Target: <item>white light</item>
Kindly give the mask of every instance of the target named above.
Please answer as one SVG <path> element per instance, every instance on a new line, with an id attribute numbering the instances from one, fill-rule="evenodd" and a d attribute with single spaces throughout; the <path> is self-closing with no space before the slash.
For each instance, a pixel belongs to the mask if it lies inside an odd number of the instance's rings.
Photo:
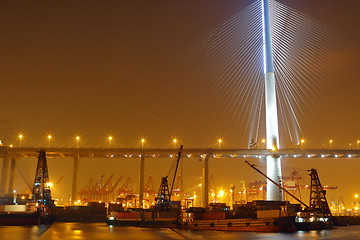
<path id="1" fill-rule="evenodd" d="M 321 155 L 322 158 L 324 158 L 324 155 Z"/>
<path id="2" fill-rule="evenodd" d="M 350 159 L 352 157 L 350 153 L 348 156 Z"/>
<path id="3" fill-rule="evenodd" d="M 265 26 L 264 11 L 264 5 L 263 1 L 261 1 L 262 3 L 262 23 L 263 35 L 262 33 L 263 37 L 263 57 L 264 69 L 264 73 L 266 73 L 266 63 L 265 48 Z"/>
<path id="4" fill-rule="evenodd" d="M 312 156 L 308 155 L 308 159 L 309 158 Z"/>
<path id="5" fill-rule="evenodd" d="M 336 153 L 335 155 L 336 159 L 338 156 Z"/>

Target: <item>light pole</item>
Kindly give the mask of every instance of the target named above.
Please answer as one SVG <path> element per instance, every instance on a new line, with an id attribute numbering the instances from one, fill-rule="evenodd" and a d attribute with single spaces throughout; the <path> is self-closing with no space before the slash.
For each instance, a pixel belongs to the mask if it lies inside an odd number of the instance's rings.
<path id="1" fill-rule="evenodd" d="M 80 137 L 78 136 L 76 136 L 76 148 L 80 147 L 79 146 L 79 143 Z"/>
<path id="2" fill-rule="evenodd" d="M 21 149 L 22 146 L 22 141 L 23 135 L 21 134 L 18 135 L 19 139 L 19 145 Z"/>
<path id="3" fill-rule="evenodd" d="M 141 140 L 142 149 L 144 147 L 145 139 L 143 137 Z"/>
<path id="4" fill-rule="evenodd" d="M 48 135 L 48 139 L 49 149 L 51 146 L 51 140 L 52 136 L 50 135 Z"/>
<path id="5" fill-rule="evenodd" d="M 218 139 L 218 148 L 220 149 L 222 141 L 222 139 Z"/>
<path id="6" fill-rule="evenodd" d="M 301 149 L 303 149 L 303 147 L 305 140 L 303 139 L 300 140 L 301 145 Z"/>
<path id="7" fill-rule="evenodd" d="M 112 136 L 108 136 L 108 137 L 110 148 L 112 147 L 112 143 L 113 137 Z"/>
<path id="8" fill-rule="evenodd" d="M 330 149 L 331 149 L 333 141 L 334 140 L 329 140 Z"/>
<path id="9" fill-rule="evenodd" d="M 267 139 L 263 139 L 261 140 L 263 148 L 266 149 L 266 144 L 265 146 L 266 140 Z"/>
<path id="10" fill-rule="evenodd" d="M 360 195 L 356 194 L 354 196 L 356 200 L 355 204 L 354 205 L 354 210 L 357 211 L 359 210 L 359 204 L 358 200 L 359 196 Z"/>
<path id="11" fill-rule="evenodd" d="M 175 138 L 174 137 L 173 142 L 174 148 L 176 148 L 177 139 Z"/>
<path id="12" fill-rule="evenodd" d="M 360 140 L 357 140 L 357 148 L 359 148 Z"/>

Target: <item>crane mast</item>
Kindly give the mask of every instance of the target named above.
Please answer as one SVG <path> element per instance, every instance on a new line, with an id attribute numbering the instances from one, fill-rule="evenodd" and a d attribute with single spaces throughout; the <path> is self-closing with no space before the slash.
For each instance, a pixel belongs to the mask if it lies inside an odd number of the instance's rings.
<path id="1" fill-rule="evenodd" d="M 178 171 L 179 162 L 181 157 L 181 153 L 183 148 L 183 145 L 181 145 L 180 148 L 178 155 L 175 171 L 174 176 L 172 180 L 171 188 L 169 192 L 168 180 L 168 176 L 162 177 L 160 186 L 158 194 L 155 200 L 156 200 L 156 208 L 159 210 L 163 210 L 170 209 L 171 207 L 171 197 L 173 190 L 174 182 L 176 177 L 177 169 Z"/>

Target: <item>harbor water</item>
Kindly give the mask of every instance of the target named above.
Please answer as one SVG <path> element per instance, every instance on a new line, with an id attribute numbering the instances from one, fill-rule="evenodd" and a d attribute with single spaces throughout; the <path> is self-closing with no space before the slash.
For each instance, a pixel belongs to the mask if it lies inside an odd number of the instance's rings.
<path id="1" fill-rule="evenodd" d="M 214 239 L 218 240 L 235 239 L 257 239 L 261 240 L 272 239 L 286 240 L 299 239 L 339 239 L 343 240 L 347 239 L 352 240 L 360 239 L 360 226 L 337 227 L 331 230 L 314 231 L 290 233 L 263 233 L 241 232 L 202 231 L 191 230 L 168 229 L 164 228 L 160 229 L 129 227 L 109 226 L 104 223 L 56 223 L 50 226 L 43 225 L 37 226 L 0 226 L 0 239 L 8 240 L 19 240 L 42 239 L 46 240 L 55 239 L 64 239 L 68 240 L 73 239 L 87 239 L 92 240 L 99 239 L 103 240 L 124 239 L 134 240 L 141 239 L 189 239 Z"/>

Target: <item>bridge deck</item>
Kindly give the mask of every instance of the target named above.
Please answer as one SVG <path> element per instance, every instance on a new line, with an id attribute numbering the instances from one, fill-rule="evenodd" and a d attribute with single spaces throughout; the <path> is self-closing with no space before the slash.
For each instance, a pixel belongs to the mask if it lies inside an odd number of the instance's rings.
<path id="1" fill-rule="evenodd" d="M 135 148 L 34 148 L 18 148 L 0 147 L 0 157 L 3 157 L 5 153 L 14 158 L 37 158 L 39 150 L 45 150 L 48 158 L 65 158 L 77 156 L 88 158 L 139 158 L 142 154 L 146 157 L 156 158 L 163 157 L 172 157 L 178 153 L 178 149 L 146 148 L 147 149 Z M 213 157 L 218 158 L 259 158 L 269 156 L 288 158 L 360 158 L 360 149 L 281 149 L 274 151 L 262 149 L 224 149 L 202 148 L 185 148 L 182 152 L 184 157 L 191 157 L 200 158 L 209 154 Z"/>

